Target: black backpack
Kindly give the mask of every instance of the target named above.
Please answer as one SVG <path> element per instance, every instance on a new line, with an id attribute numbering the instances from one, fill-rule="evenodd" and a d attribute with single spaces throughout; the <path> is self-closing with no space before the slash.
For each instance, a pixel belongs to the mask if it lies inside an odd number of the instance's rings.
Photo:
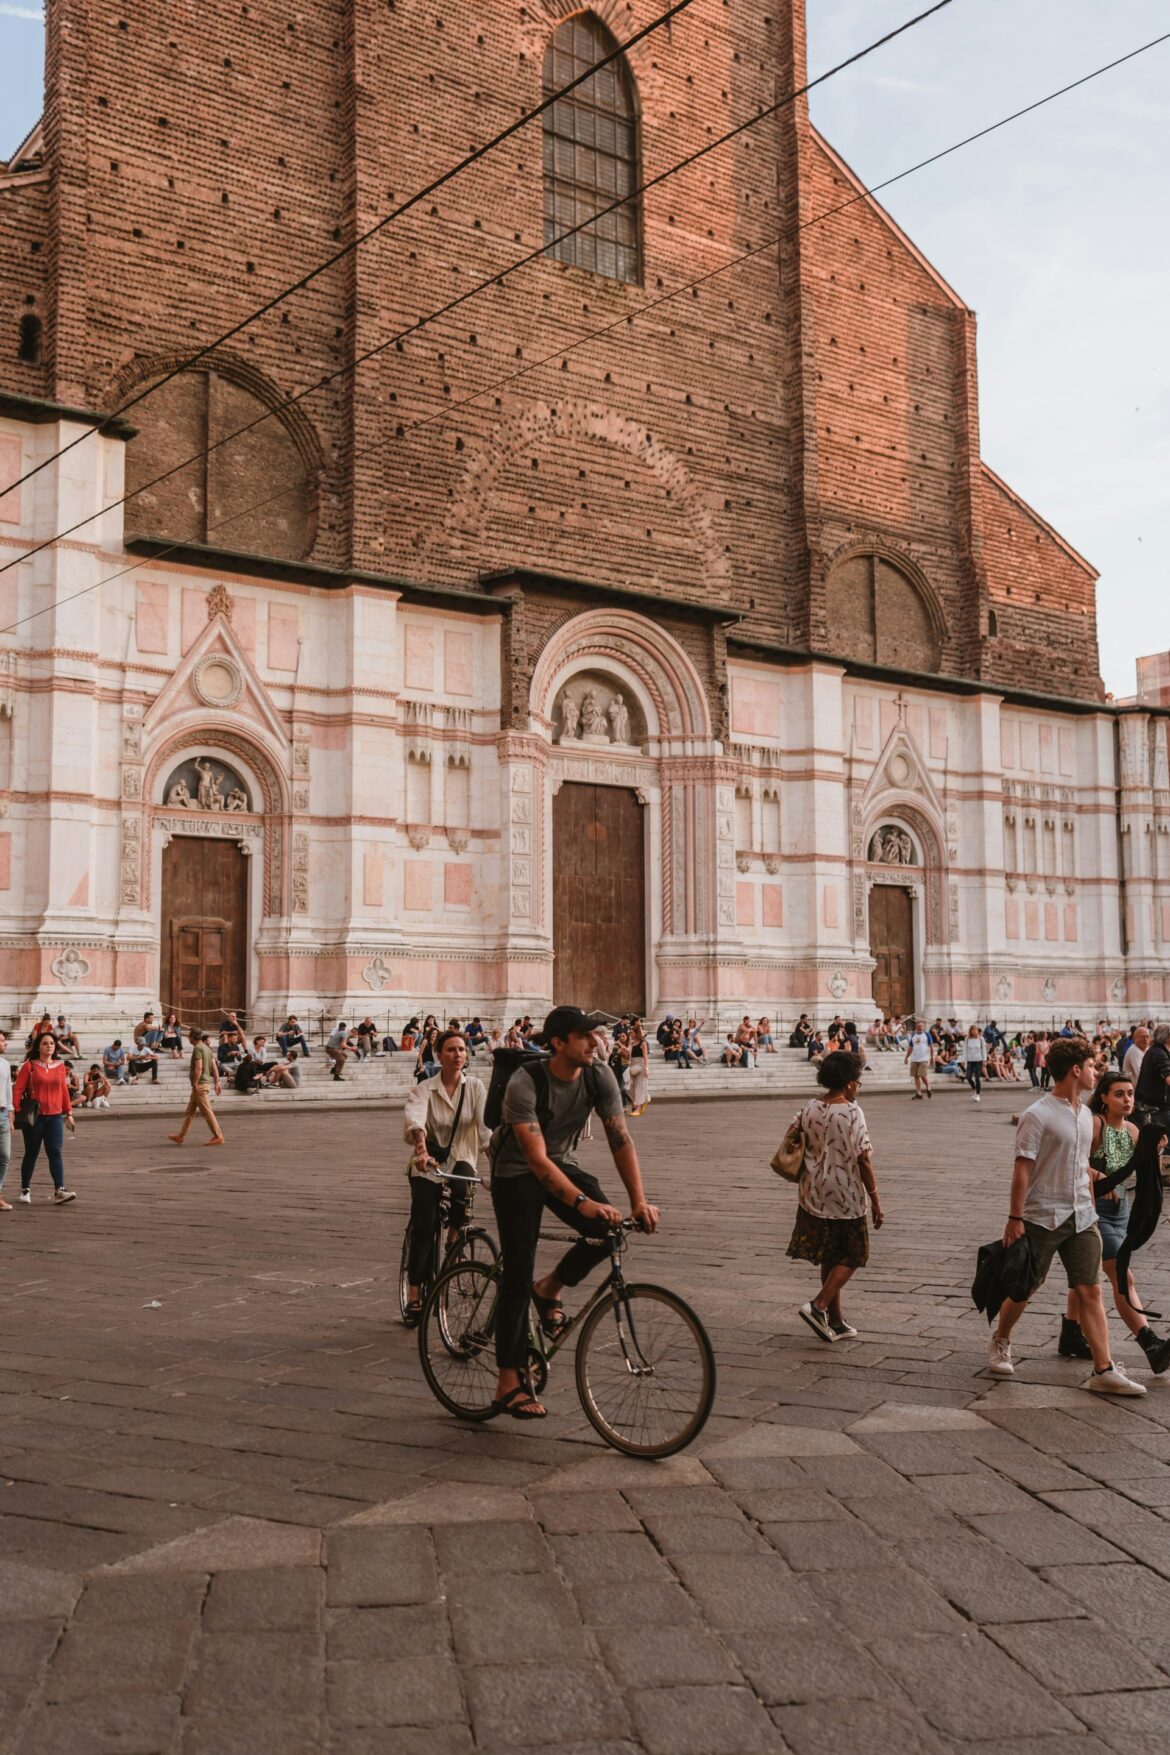
<path id="1" fill-rule="evenodd" d="M 504 1096 L 510 1079 L 517 1070 L 524 1068 L 532 1075 L 536 1096 L 537 1118 L 543 1131 L 547 1128 L 552 1112 L 547 1074 L 548 1054 L 539 1050 L 500 1047 L 492 1051 L 492 1071 L 485 1102 L 484 1117 L 485 1125 L 495 1130 L 502 1129 Z M 601 1095 L 596 1066 L 590 1065 L 582 1070 L 591 1107 L 595 1109 Z M 493 1140 L 492 1151 L 493 1157 L 497 1142 Z"/>

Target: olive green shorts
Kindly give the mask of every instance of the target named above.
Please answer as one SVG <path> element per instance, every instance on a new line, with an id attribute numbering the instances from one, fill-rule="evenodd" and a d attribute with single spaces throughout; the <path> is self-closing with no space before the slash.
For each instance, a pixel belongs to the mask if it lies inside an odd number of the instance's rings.
<path id="1" fill-rule="evenodd" d="M 1059 1256 L 1066 1273 L 1068 1286 L 1075 1287 L 1096 1285 L 1101 1279 L 1102 1242 L 1097 1223 L 1077 1232 L 1075 1213 L 1054 1229 L 1047 1229 L 1030 1222 L 1024 1221 L 1025 1232 L 1034 1249 L 1038 1277 L 1037 1286 L 1044 1284 L 1054 1257 Z"/>

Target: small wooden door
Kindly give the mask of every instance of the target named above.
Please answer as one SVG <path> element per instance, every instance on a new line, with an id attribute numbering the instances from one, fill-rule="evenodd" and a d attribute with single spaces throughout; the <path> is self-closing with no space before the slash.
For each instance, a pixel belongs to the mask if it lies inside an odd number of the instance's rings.
<path id="1" fill-rule="evenodd" d="M 870 952 L 877 962 L 873 977 L 873 997 L 877 1008 L 886 1016 L 899 1016 L 913 1011 L 915 1004 L 913 969 L 913 909 L 911 891 L 891 885 L 876 885 L 871 889 L 869 903 L 869 928 Z"/>
<path id="2" fill-rule="evenodd" d="M 587 1010 L 598 1009 L 619 1015 L 625 1012 L 644 1013 L 646 1000 L 646 939 L 644 813 L 632 790 L 567 781 L 555 796 L 553 813 L 554 1003 L 573 1003 Z"/>
<path id="3" fill-rule="evenodd" d="M 163 852 L 160 1002 L 164 1010 L 175 1009 L 185 1023 L 208 1024 L 216 1022 L 221 1010 L 235 1009 L 243 1013 L 247 1003 L 247 862 L 235 840 L 176 836 Z"/>

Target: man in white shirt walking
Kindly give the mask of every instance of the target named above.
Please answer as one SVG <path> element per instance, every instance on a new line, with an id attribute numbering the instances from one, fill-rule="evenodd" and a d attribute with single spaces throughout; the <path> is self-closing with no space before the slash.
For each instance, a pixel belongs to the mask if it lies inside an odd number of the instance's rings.
<path id="1" fill-rule="evenodd" d="M 12 1074 L 10 1064 L 6 1057 L 7 1045 L 7 1035 L 0 1029 L 0 1210 L 11 1210 L 11 1205 L 3 1197 L 3 1185 L 10 1161 L 14 1126 Z"/>
<path id="2" fill-rule="evenodd" d="M 932 1096 L 929 1075 L 935 1064 L 935 1050 L 933 1040 L 922 1019 L 916 1019 L 904 1059 L 909 1064 L 914 1085 L 913 1100 L 922 1100 L 924 1094 L 927 1099 Z"/>
<path id="3" fill-rule="evenodd" d="M 1093 1048 L 1081 1037 L 1060 1038 L 1051 1043 L 1047 1063 L 1053 1081 L 1051 1089 L 1023 1113 L 1018 1124 L 1009 1213 L 1002 1240 L 1006 1249 L 1026 1235 L 1033 1247 L 1039 1289 L 1055 1257 L 1059 1256 L 1078 1306 L 1080 1326 L 1092 1353 L 1094 1370 L 1082 1387 L 1100 1393 L 1139 1397 L 1147 1390 L 1112 1362 L 1105 1308 L 1100 1289 L 1102 1250 L 1089 1174 L 1092 1133 L 1092 1115 L 1083 1100 L 1097 1082 Z M 1000 1308 L 996 1331 L 988 1345 L 988 1366 L 992 1376 L 1005 1378 L 1015 1374 L 1009 1337 L 1028 1301 L 1005 1300 Z"/>
<path id="4" fill-rule="evenodd" d="M 1150 1031 L 1142 1024 L 1134 1030 L 1131 1044 L 1125 1054 L 1122 1064 L 1122 1070 L 1136 1091 L 1142 1063 L 1146 1050 L 1150 1047 L 1151 1037 Z"/>

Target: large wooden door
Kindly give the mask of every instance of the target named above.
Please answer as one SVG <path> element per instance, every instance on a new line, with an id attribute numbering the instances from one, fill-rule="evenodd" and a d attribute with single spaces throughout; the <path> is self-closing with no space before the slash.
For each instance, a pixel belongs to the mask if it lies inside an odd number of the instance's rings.
<path id="1" fill-rule="evenodd" d="M 555 796 L 553 816 L 554 1001 L 617 1014 L 645 1011 L 646 998 L 645 846 L 642 808 L 631 790 L 566 781 Z"/>
<path id="2" fill-rule="evenodd" d="M 165 1010 L 174 1008 L 185 1023 L 215 1024 L 221 1010 L 235 1009 L 243 1013 L 247 1003 L 247 862 L 236 840 L 175 836 L 163 854 L 160 1002 Z"/>
<path id="3" fill-rule="evenodd" d="M 869 932 L 870 952 L 877 962 L 873 977 L 873 997 L 877 1008 L 886 1016 L 899 1016 L 913 1011 L 915 1007 L 913 975 L 913 913 L 911 892 L 905 888 L 878 884 L 871 889 L 869 901 Z"/>

